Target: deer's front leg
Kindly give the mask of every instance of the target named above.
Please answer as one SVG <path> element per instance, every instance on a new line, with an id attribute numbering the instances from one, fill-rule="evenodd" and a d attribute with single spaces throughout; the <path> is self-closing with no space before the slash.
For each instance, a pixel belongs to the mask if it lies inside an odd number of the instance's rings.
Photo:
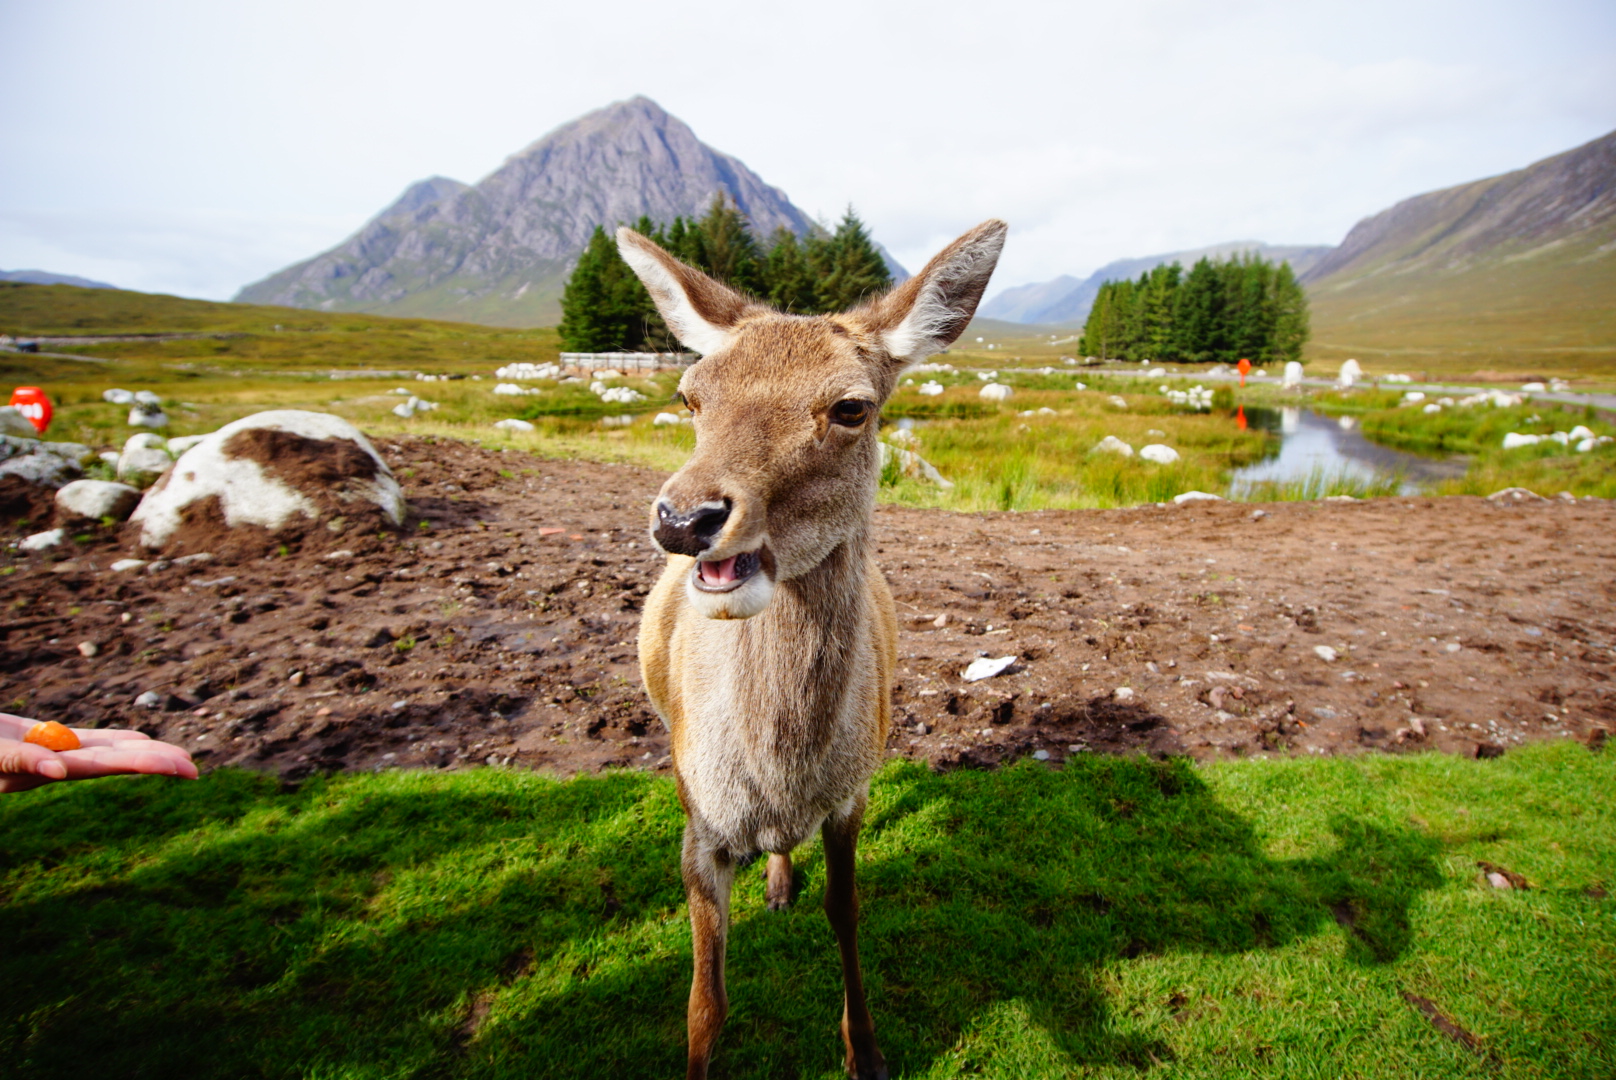
<path id="1" fill-rule="evenodd" d="M 857 1080 L 887 1080 L 888 1071 L 874 1035 L 873 1024 L 865 1001 L 857 943 L 858 900 L 855 882 L 855 855 L 865 802 L 860 796 L 845 816 L 828 816 L 822 827 L 827 877 L 825 910 L 838 942 L 844 980 L 844 1013 L 841 1028 L 846 1048 L 846 1067 L 849 1075 Z"/>
<path id="2" fill-rule="evenodd" d="M 688 1041 L 687 1080 L 705 1080 L 708 1063 L 727 1014 L 727 996 L 725 986 L 725 961 L 729 904 L 734 871 L 734 863 L 728 852 L 698 837 L 696 826 L 688 824 L 683 837 L 682 871 L 693 934 L 694 969 L 687 1015 Z"/>

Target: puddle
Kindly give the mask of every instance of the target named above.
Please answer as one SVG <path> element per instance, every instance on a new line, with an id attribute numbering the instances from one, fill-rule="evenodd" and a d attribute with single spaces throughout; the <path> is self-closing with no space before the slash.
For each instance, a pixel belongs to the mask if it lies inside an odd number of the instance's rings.
<path id="1" fill-rule="evenodd" d="M 1368 482 L 1400 473 L 1403 478 L 1401 494 L 1415 494 L 1432 482 L 1464 475 L 1468 462 L 1460 457 L 1432 458 L 1384 447 L 1367 440 L 1357 428 L 1354 417 L 1331 418 L 1304 409 L 1254 407 L 1243 410 L 1248 427 L 1276 432 L 1282 437 L 1278 455 L 1234 471 L 1229 492 L 1237 497 L 1259 483 L 1303 480 L 1316 473 L 1331 477 L 1350 477 Z"/>

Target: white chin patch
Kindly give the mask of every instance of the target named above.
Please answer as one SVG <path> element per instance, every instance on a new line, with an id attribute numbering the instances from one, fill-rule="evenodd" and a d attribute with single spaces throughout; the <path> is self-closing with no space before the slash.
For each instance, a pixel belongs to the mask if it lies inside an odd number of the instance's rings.
<path id="1" fill-rule="evenodd" d="M 733 590 L 716 593 L 697 588 L 694 582 L 694 568 L 691 576 L 686 579 L 686 595 L 697 612 L 709 619 L 748 619 L 760 613 L 769 605 L 775 586 L 766 573 L 759 571 Z"/>

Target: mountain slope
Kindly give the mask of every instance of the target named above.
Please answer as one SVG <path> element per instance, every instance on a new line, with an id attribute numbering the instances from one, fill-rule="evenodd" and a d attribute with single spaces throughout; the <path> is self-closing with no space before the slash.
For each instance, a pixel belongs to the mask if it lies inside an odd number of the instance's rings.
<path id="1" fill-rule="evenodd" d="M 1103 282 L 1135 278 L 1156 266 L 1177 261 L 1187 270 L 1202 257 L 1221 259 L 1248 252 L 1275 262 L 1287 259 L 1300 276 L 1332 250 L 1324 246 L 1269 245 L 1256 241 L 1235 241 L 1192 250 L 1114 261 L 1084 279 L 1064 275 L 1051 281 L 1006 289 L 981 307 L 983 316 L 1015 322 L 1055 325 L 1082 325 Z"/>
<path id="2" fill-rule="evenodd" d="M 241 289 L 237 301 L 334 310 L 352 310 L 518 326 L 554 324 L 559 316 L 559 298 L 569 267 L 597 224 L 631 223 L 643 215 L 659 222 L 702 214 L 718 191 L 726 191 L 764 237 L 781 225 L 801 234 L 814 227 L 809 217 L 737 159 L 702 144 L 689 127 L 643 96 L 584 115 L 531 144 L 473 187 L 443 178 L 420 181 L 341 246 Z"/>
<path id="3" fill-rule="evenodd" d="M 20 270 L 18 271 L 0 271 L 0 281 L 42 285 L 67 285 L 85 288 L 117 290 L 117 286 L 71 275 L 65 275 L 36 270 Z"/>
<path id="4" fill-rule="evenodd" d="M 1416 196 L 1356 224 L 1339 247 L 1302 277 L 1312 304 L 1314 340 L 1308 354 L 1325 360 L 1380 355 L 1412 368 L 1489 367 L 1523 371 L 1584 371 L 1616 364 L 1616 137 L 1616 132 L 1511 173 Z"/>

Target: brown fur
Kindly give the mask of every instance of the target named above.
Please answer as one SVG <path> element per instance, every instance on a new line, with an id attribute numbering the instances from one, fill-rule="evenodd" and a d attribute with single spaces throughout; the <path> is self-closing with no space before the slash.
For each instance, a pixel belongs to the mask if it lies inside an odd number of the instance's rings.
<path id="1" fill-rule="evenodd" d="M 687 371 L 680 388 L 694 414 L 697 444 L 690 461 L 666 482 L 652 513 L 653 536 L 679 544 L 669 526 L 714 512 L 722 527 L 702 537 L 698 556 L 672 554 L 646 605 L 639 638 L 642 672 L 648 694 L 670 730 L 674 771 L 688 820 L 682 863 L 694 936 L 695 969 L 689 1006 L 689 1077 L 703 1077 L 726 1012 L 724 956 L 730 890 L 737 861 L 769 851 L 767 899 L 772 909 L 790 902 L 790 851 L 819 828 L 827 851 L 826 912 L 839 942 L 845 991 L 842 1028 L 849 1072 L 860 1079 L 887 1076 L 863 995 L 856 940 L 855 851 L 870 778 L 881 762 L 888 733 L 897 623 L 892 597 L 872 555 L 871 520 L 879 474 L 878 413 L 904 367 L 950 344 L 969 322 L 1003 243 L 1003 223 L 988 222 L 955 242 L 904 287 L 851 313 L 794 317 L 773 311 L 684 266 L 639 235 L 620 229 L 619 245 L 677 335 L 706 356 Z M 693 576 L 698 559 L 717 564 L 741 554 L 762 568 L 731 593 L 716 594 Z M 869 403 L 860 423 L 838 422 L 850 402 Z"/>

